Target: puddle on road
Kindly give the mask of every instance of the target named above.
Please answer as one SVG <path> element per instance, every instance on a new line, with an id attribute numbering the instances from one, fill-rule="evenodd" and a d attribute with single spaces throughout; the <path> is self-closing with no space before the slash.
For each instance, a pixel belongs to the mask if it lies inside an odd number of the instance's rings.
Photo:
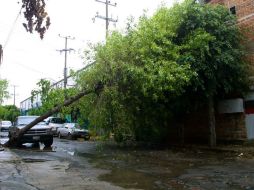
<path id="1" fill-rule="evenodd" d="M 127 188 L 133 188 L 151 190 L 160 190 L 173 189 L 178 190 L 183 189 L 183 184 L 179 181 L 174 178 L 178 176 L 177 175 L 174 171 L 170 172 L 164 172 L 163 168 L 158 169 L 157 168 L 155 172 L 152 168 L 144 170 L 139 169 L 139 167 L 135 166 L 129 167 L 131 168 L 125 167 L 113 167 L 113 170 L 109 165 L 108 169 L 107 167 L 102 167 L 105 169 L 111 170 L 111 172 L 110 173 L 99 176 L 99 180 L 107 181 L 122 187 Z M 97 167 L 101 168 L 101 167 L 97 165 Z M 177 172 L 184 170 L 182 169 Z M 188 167 L 187 165 L 186 168 Z"/>
<path id="2" fill-rule="evenodd" d="M 4 145 L 9 139 L 10 138 L 0 138 L 0 145 Z"/>
<path id="3" fill-rule="evenodd" d="M 101 180 L 110 182 L 118 185 L 119 186 L 126 188 L 134 188 L 151 190 L 156 189 L 160 189 L 154 185 L 157 185 L 154 183 L 158 180 L 155 176 L 151 175 L 148 175 L 144 173 L 136 171 L 133 169 L 115 168 L 113 169 L 112 169 L 111 173 L 102 175 L 98 178 Z"/>
<path id="4" fill-rule="evenodd" d="M 94 154 L 82 153 L 76 153 L 77 156 L 89 158 L 91 164 L 98 168 L 108 170 L 108 173 L 100 175 L 98 180 L 106 181 L 118 186 L 128 189 L 130 188 L 152 190 L 168 190 L 175 189 L 173 190 L 194 189 L 213 189 L 213 180 L 217 181 L 216 187 L 223 187 L 217 189 L 239 189 L 237 185 L 227 184 L 224 183 L 224 179 L 233 172 L 223 165 L 230 162 L 232 165 L 232 162 L 234 155 L 216 154 L 218 153 L 206 151 L 207 152 L 182 150 L 183 151 L 167 150 L 163 151 L 139 150 L 106 149 L 106 150 L 101 149 L 99 153 Z M 209 166 L 206 173 L 199 172 L 195 174 L 195 171 L 203 171 L 204 166 Z M 224 171 L 218 172 L 223 166 L 228 175 L 225 175 Z M 190 177 L 186 178 L 181 177 L 185 174 Z M 236 179 L 228 179 L 230 182 Z"/>
<path id="5" fill-rule="evenodd" d="M 152 190 L 165 190 L 172 189 L 179 190 L 184 189 L 184 184 L 180 180 L 176 179 L 183 171 L 192 167 L 197 160 L 193 160 L 191 161 L 187 159 L 178 161 L 177 159 L 171 160 L 173 158 L 163 159 L 159 159 L 155 156 L 149 156 L 149 151 L 142 152 L 130 151 L 119 152 L 101 153 L 97 155 L 83 154 L 76 154 L 88 158 L 90 158 L 90 162 L 96 167 L 110 171 L 109 173 L 105 174 L 99 176 L 99 180 L 106 181 L 124 188 L 130 188 Z"/>
<path id="6" fill-rule="evenodd" d="M 28 158 L 23 158 L 22 161 L 26 163 L 37 163 L 50 161 L 52 160 L 42 159 Z"/>
<path id="7" fill-rule="evenodd" d="M 40 143 L 25 143 L 20 147 L 18 148 L 21 150 L 23 150 L 35 152 L 56 152 L 57 147 L 56 146 L 46 147 L 42 144 Z"/>

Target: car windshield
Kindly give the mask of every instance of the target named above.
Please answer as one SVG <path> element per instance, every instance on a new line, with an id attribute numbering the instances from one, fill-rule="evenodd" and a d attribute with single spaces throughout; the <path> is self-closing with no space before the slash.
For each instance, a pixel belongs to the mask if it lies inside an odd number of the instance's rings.
<path id="1" fill-rule="evenodd" d="M 69 128 L 73 128 L 80 129 L 80 125 L 76 123 L 66 123 L 65 126 Z"/>
<path id="2" fill-rule="evenodd" d="M 2 121 L 2 125 L 11 125 L 13 124 L 9 121 Z"/>
<path id="3" fill-rule="evenodd" d="M 76 129 L 80 129 L 80 125 L 76 123 L 74 126 Z"/>
<path id="4" fill-rule="evenodd" d="M 29 117 L 19 117 L 17 121 L 17 125 L 26 125 L 30 123 L 36 119 L 37 118 L 39 117 L 37 116 L 33 116 Z"/>
<path id="5" fill-rule="evenodd" d="M 64 122 L 64 120 L 60 118 L 52 118 L 51 121 L 52 123 L 59 124 L 63 124 Z"/>

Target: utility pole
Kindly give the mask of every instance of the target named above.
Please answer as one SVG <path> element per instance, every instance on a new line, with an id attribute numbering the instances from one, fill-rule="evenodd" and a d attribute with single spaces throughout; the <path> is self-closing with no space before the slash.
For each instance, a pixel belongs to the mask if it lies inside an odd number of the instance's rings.
<path id="1" fill-rule="evenodd" d="M 13 97 L 13 104 L 15 107 L 16 103 L 16 94 L 17 96 L 16 91 L 16 87 L 19 87 L 16 85 L 12 85 L 13 89 L 13 95 L 12 93 Z"/>
<path id="2" fill-rule="evenodd" d="M 73 40 L 75 39 L 74 37 L 66 36 L 61 36 L 59 33 L 59 37 L 64 38 L 65 40 L 65 48 L 60 50 L 56 50 L 60 52 L 60 53 L 65 52 L 65 56 L 64 67 L 64 83 L 65 97 L 66 99 L 66 94 L 67 78 L 67 52 L 70 52 L 75 50 L 71 48 L 67 48 L 67 43 L 69 39 Z"/>
<path id="3" fill-rule="evenodd" d="M 108 7 L 111 6 L 116 7 L 117 5 L 117 3 L 112 4 L 109 0 L 102 1 L 100 0 L 94 0 L 96 1 L 100 3 L 101 3 L 105 4 L 106 8 L 106 16 L 103 16 L 99 15 L 98 11 L 95 16 L 92 20 L 95 22 L 95 19 L 98 18 L 102 19 L 106 21 L 106 39 L 108 35 L 109 22 L 114 22 L 114 23 L 118 22 L 118 18 L 116 19 L 112 19 L 114 18 L 107 16 L 109 15 L 109 11 Z"/>

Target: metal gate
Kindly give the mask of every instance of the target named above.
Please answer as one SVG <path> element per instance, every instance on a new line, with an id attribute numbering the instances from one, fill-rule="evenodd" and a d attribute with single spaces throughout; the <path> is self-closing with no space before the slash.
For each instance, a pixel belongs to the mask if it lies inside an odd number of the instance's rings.
<path id="1" fill-rule="evenodd" d="M 254 114 L 246 114 L 245 117 L 245 122 L 247 133 L 247 137 L 249 140 L 254 139 Z"/>

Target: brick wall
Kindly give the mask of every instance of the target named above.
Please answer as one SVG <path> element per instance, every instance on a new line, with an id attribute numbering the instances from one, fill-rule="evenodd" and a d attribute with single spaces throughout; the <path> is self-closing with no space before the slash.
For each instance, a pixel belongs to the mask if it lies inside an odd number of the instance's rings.
<path id="1" fill-rule="evenodd" d="M 249 50 L 249 53 L 246 55 L 248 60 L 250 61 L 250 65 L 254 72 L 254 0 L 209 0 L 206 2 L 213 4 L 222 4 L 229 8 L 235 7 L 238 23 L 240 27 L 245 35 L 247 40 L 246 45 Z"/>
<path id="2" fill-rule="evenodd" d="M 237 113 L 233 114 L 216 114 L 216 130 L 217 140 L 218 142 L 222 142 L 245 141 L 247 138 L 247 134 L 245 124 L 245 114 L 243 113 Z M 198 143 L 208 143 L 209 135 L 208 119 L 207 115 L 205 111 L 201 111 L 199 112 L 190 114 L 187 119 L 184 126 L 184 134 L 185 142 Z"/>
<path id="3" fill-rule="evenodd" d="M 254 0 L 207 0 L 206 3 L 217 4 L 221 4 L 226 6 L 230 10 L 234 9 L 237 17 L 238 24 L 240 27 L 246 38 L 246 46 L 248 50 L 246 54 L 246 58 L 250 65 L 249 72 L 250 70 L 250 78 L 254 79 Z M 217 115 L 216 118 L 217 125 L 216 130 L 218 140 L 247 140 L 247 133 L 245 125 L 245 113 L 239 114 L 227 114 Z M 253 81 L 254 84 L 254 80 Z"/>
<path id="4" fill-rule="evenodd" d="M 208 143 L 209 132 L 208 123 L 208 118 L 206 112 L 207 111 L 202 111 L 194 113 L 193 113 L 188 116 L 185 122 L 184 129 L 184 134 L 185 142 L 197 142 Z"/>
<path id="5" fill-rule="evenodd" d="M 220 141 L 243 141 L 247 139 L 247 134 L 245 124 L 245 114 L 243 113 L 237 113 L 233 114 L 221 114 L 216 116 L 216 128 L 217 140 Z"/>

